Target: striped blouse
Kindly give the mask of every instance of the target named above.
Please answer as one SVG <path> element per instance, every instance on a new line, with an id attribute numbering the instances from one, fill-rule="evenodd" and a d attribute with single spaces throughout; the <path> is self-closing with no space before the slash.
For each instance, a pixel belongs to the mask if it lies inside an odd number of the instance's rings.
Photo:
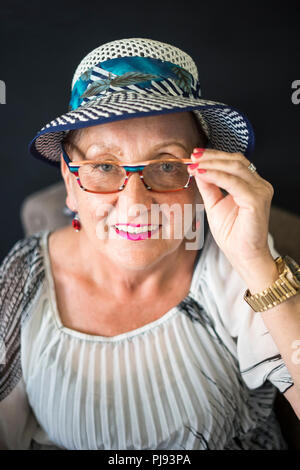
<path id="1" fill-rule="evenodd" d="M 286 449 L 272 406 L 277 390 L 283 392 L 293 385 L 292 379 L 259 313 L 255 314 L 242 297 L 247 287 L 219 248 L 208 230 L 202 247 L 195 262 L 190 290 L 185 299 L 158 319 L 132 331 L 111 337 L 89 335 L 64 327 L 57 307 L 54 283 L 48 249 L 48 238 L 50 231 L 40 231 L 15 243 L 1 265 L 0 314 L 0 345 L 2 352 L 0 364 L 0 448 L 7 449 L 125 450 L 160 449 L 184 450 L 201 449 Z M 273 238 L 269 233 L 269 246 L 274 257 L 279 255 L 273 245 Z"/>

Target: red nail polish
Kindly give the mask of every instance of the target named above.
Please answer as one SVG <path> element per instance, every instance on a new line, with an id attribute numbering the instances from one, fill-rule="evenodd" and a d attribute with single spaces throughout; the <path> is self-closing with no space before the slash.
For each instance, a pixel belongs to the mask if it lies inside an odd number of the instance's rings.
<path id="1" fill-rule="evenodd" d="M 197 168 L 198 167 L 198 163 L 194 163 L 196 164 L 191 164 L 188 166 L 190 170 L 193 170 Z"/>
<path id="2" fill-rule="evenodd" d="M 203 148 L 196 148 L 193 150 L 193 154 L 198 154 L 196 155 L 200 154 L 202 155 L 204 153 L 205 149 Z"/>
<path id="3" fill-rule="evenodd" d="M 191 156 L 192 159 L 198 159 L 202 157 L 204 152 L 204 149 L 197 149 L 197 152 L 194 151 Z"/>
<path id="4" fill-rule="evenodd" d="M 205 169 L 198 169 L 198 171 L 197 169 L 198 173 L 204 173 L 208 171 Z"/>

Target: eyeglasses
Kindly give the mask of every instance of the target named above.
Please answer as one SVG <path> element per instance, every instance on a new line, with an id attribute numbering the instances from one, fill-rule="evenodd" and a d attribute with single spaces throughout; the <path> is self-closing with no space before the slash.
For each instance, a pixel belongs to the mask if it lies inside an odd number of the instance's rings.
<path id="1" fill-rule="evenodd" d="M 105 194 L 118 192 L 124 189 L 129 179 L 130 173 L 138 172 L 142 181 L 147 189 L 156 192 L 162 192 L 177 191 L 185 189 L 189 187 L 192 176 L 188 173 L 187 166 L 194 163 L 191 159 L 166 158 L 154 161 L 152 160 L 144 161 L 134 165 L 128 164 L 124 164 L 107 159 L 103 159 L 80 161 L 72 162 L 62 146 L 63 157 L 70 171 L 76 178 L 81 189 L 88 192 Z"/>

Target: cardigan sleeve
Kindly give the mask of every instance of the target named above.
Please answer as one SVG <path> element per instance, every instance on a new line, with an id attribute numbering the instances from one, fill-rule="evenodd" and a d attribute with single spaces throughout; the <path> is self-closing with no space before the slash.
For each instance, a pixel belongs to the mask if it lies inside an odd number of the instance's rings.
<path id="1" fill-rule="evenodd" d="M 243 298 L 248 286 L 234 269 L 227 258 L 214 241 L 212 241 L 210 262 L 207 267 L 206 273 L 207 285 L 216 305 L 217 315 L 223 326 L 235 341 L 236 347 L 236 354 L 242 378 L 250 389 L 254 389 L 263 385 L 266 380 L 270 381 L 282 394 L 293 385 L 293 380 L 280 354 L 278 349 L 263 320 L 260 312 L 254 312 Z M 273 237 L 269 232 L 268 242 L 273 259 L 280 255 L 274 245 Z"/>
<path id="2" fill-rule="evenodd" d="M 27 238 L 17 241 L 4 259 L 0 267 L 0 348 L 1 352 L 0 359 L 0 449 L 29 449 L 32 436 L 36 427 L 36 423 L 26 396 L 25 386 L 22 375 L 21 358 L 21 330 L 22 322 L 26 320 L 26 312 L 34 297 L 41 280 L 37 254 L 39 235 L 35 234 Z"/>

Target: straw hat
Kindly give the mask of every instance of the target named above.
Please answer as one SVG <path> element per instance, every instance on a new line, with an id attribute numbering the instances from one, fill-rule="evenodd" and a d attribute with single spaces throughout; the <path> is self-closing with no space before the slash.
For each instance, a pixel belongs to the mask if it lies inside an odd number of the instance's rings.
<path id="1" fill-rule="evenodd" d="M 189 55 L 175 46 L 155 40 L 143 38 L 128 38 L 106 43 L 91 51 L 79 64 L 75 71 L 72 82 L 69 111 L 54 119 L 40 130 L 30 143 L 29 148 L 32 155 L 52 165 L 60 167 L 61 142 L 70 130 L 126 119 L 192 110 L 209 140 L 209 147 L 228 152 L 241 152 L 248 158 L 254 147 L 254 134 L 250 122 L 241 112 L 223 103 L 202 98 L 197 66 Z"/>

